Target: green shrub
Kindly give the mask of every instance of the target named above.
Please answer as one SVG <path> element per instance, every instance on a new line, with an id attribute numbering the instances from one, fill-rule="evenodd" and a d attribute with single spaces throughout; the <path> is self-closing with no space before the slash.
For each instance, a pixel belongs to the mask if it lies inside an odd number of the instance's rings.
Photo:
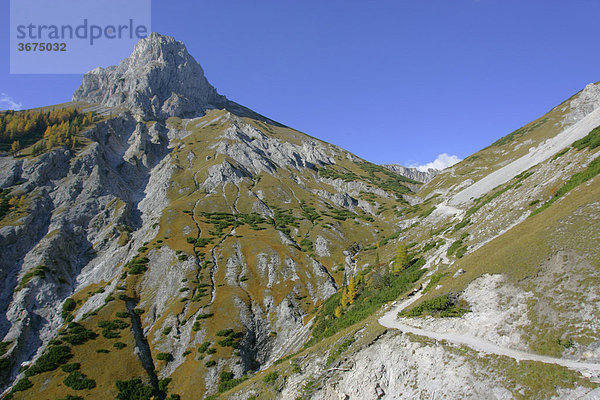
<path id="1" fill-rule="evenodd" d="M 156 394 L 154 388 L 150 385 L 145 384 L 138 378 L 125 381 L 117 380 L 115 383 L 118 393 L 116 398 L 119 400 L 150 400 Z"/>
<path id="2" fill-rule="evenodd" d="M 168 390 L 168 386 L 172 380 L 172 378 L 163 378 L 158 381 L 158 390 L 161 392 L 165 392 Z"/>
<path id="3" fill-rule="evenodd" d="M 125 311 L 125 312 L 122 311 L 115 313 L 116 317 L 121 318 L 127 318 L 129 317 L 129 313 Z"/>
<path id="4" fill-rule="evenodd" d="M 147 265 L 149 261 L 147 257 L 136 255 L 130 261 L 125 264 L 125 268 L 127 269 L 127 273 L 131 275 L 141 274 L 147 270 Z"/>
<path id="5" fill-rule="evenodd" d="M 63 319 L 67 319 L 68 315 L 76 308 L 76 302 L 71 298 L 67 298 L 63 304 L 62 309 L 62 317 Z"/>
<path id="6" fill-rule="evenodd" d="M 14 386 L 11 391 L 11 393 L 23 391 L 25 391 L 30 388 L 34 386 L 33 385 L 30 380 L 27 377 L 20 379 Z"/>
<path id="7" fill-rule="evenodd" d="M 217 343 L 223 347 L 228 347 L 237 348 L 241 339 L 242 337 L 243 339 L 244 333 L 242 332 L 234 332 L 234 331 L 230 329 L 225 331 L 228 332 L 224 335 L 219 335 L 217 332 L 217 336 L 224 336 L 226 337 L 222 340 Z"/>
<path id="8" fill-rule="evenodd" d="M 61 369 L 65 372 L 69 373 L 80 369 L 80 363 L 70 363 L 62 366 Z"/>
<path id="9" fill-rule="evenodd" d="M 105 349 L 98 349 L 97 348 L 96 353 L 101 354 L 108 354 L 109 352 L 109 350 Z"/>
<path id="10" fill-rule="evenodd" d="M 72 356 L 71 349 L 67 346 L 60 345 L 62 346 L 52 346 L 47 349 L 42 356 L 37 359 L 35 363 L 28 368 L 25 374 L 28 377 L 45 372 L 55 370 L 61 365 L 65 364 Z"/>
<path id="11" fill-rule="evenodd" d="M 209 342 L 205 342 L 197 348 L 199 353 L 204 353 L 209 348 L 211 343 Z"/>
<path id="12" fill-rule="evenodd" d="M 220 381 L 218 387 L 218 392 L 221 393 L 229 390 L 241 383 L 249 378 L 249 374 L 235 380 L 233 373 L 227 371 L 223 371 L 220 375 Z"/>
<path id="13" fill-rule="evenodd" d="M 214 348 L 208 348 L 206 351 L 207 354 L 212 355 L 210 354 L 214 354 L 216 353 L 216 349 Z"/>
<path id="14" fill-rule="evenodd" d="M 21 280 L 15 289 L 16 292 L 24 288 L 33 278 L 38 277 L 41 279 L 45 279 L 46 273 L 49 271 L 47 267 L 43 265 L 39 265 L 32 270 L 26 273 Z"/>
<path id="15" fill-rule="evenodd" d="M 125 348 L 126 346 L 126 344 L 122 342 L 116 342 L 113 344 L 113 348 L 114 347 L 119 350 Z"/>
<path id="16" fill-rule="evenodd" d="M 214 366 L 216 365 L 216 361 L 212 360 L 205 362 L 205 367 L 209 368 Z"/>
<path id="17" fill-rule="evenodd" d="M 423 294 L 427 293 L 430 290 L 435 287 L 440 280 L 445 277 L 449 275 L 449 273 L 445 272 L 447 273 L 442 273 L 433 275 L 430 280 L 428 284 L 423 290 Z"/>
<path id="18" fill-rule="evenodd" d="M 0 341 L 0 356 L 3 356 L 7 352 L 9 347 L 10 347 L 11 342 L 7 341 L 7 342 L 2 341 L 1 343 Z"/>
<path id="19" fill-rule="evenodd" d="M 600 146 L 600 126 L 593 129 L 588 135 L 581 139 L 576 141 L 571 145 L 578 150 L 581 150 L 587 147 L 591 150 L 595 149 L 595 148 Z"/>
<path id="20" fill-rule="evenodd" d="M 61 339 L 68 343 L 72 345 L 79 345 L 85 343 L 90 340 L 94 340 L 98 335 L 94 332 L 86 328 L 79 324 L 74 322 L 70 322 L 67 326 L 66 330 L 61 333 Z"/>
<path id="21" fill-rule="evenodd" d="M 170 353 L 160 352 L 162 353 L 158 353 L 156 357 L 158 361 L 159 360 L 168 361 L 172 360 L 173 357 L 172 356 Z"/>
<path id="22" fill-rule="evenodd" d="M 96 383 L 95 380 L 86 377 L 85 375 L 78 371 L 72 371 L 62 382 L 67 386 L 75 390 L 90 390 L 96 387 Z"/>
<path id="23" fill-rule="evenodd" d="M 165 328 L 164 328 L 162 332 L 163 335 L 170 335 L 168 334 L 172 331 L 172 327 L 170 326 Z"/>
<path id="24" fill-rule="evenodd" d="M 268 384 L 273 383 L 279 378 L 279 375 L 277 371 L 274 371 L 269 373 L 263 378 L 263 382 Z"/>
<path id="25" fill-rule="evenodd" d="M 120 319 L 116 319 L 111 321 L 101 321 L 97 323 L 98 327 L 103 328 L 102 333 L 103 336 L 108 339 L 119 338 L 120 336 L 118 331 L 129 327 L 128 323 Z"/>
<path id="26" fill-rule="evenodd" d="M 472 222 L 469 220 L 471 219 L 468 218 L 464 219 L 455 225 L 453 229 L 454 233 L 455 232 L 463 228 Z"/>
<path id="27" fill-rule="evenodd" d="M 430 315 L 442 317 L 454 317 L 461 316 L 469 311 L 465 306 L 460 306 L 450 299 L 449 295 L 442 295 L 425 301 L 414 307 L 409 310 L 404 310 L 398 314 L 399 316 L 410 317 L 416 317 L 424 315 Z"/>
<path id="28" fill-rule="evenodd" d="M 195 318 L 198 320 L 202 319 L 206 319 L 214 316 L 214 313 L 202 313 L 204 314 L 200 314 Z"/>

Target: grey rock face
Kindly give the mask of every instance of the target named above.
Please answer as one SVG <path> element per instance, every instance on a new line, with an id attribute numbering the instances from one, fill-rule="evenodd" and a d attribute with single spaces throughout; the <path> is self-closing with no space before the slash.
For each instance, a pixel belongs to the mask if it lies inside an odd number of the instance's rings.
<path id="1" fill-rule="evenodd" d="M 440 171 L 432 168 L 430 168 L 425 172 L 419 170 L 415 168 L 410 168 L 406 167 L 396 164 L 386 164 L 381 166 L 389 169 L 394 172 L 411 179 L 424 183 L 426 183 L 433 179 Z"/>
<path id="2" fill-rule="evenodd" d="M 118 65 L 105 68 L 97 68 L 85 74 L 81 85 L 73 95 L 73 101 L 83 101 L 111 107 L 123 107 L 133 112 L 136 117 L 146 120 L 198 115 L 205 110 L 226 103 L 225 97 L 218 94 L 215 88 L 209 84 L 201 67 L 188 52 L 184 44 L 169 37 L 153 33 L 137 43 L 132 54 Z"/>

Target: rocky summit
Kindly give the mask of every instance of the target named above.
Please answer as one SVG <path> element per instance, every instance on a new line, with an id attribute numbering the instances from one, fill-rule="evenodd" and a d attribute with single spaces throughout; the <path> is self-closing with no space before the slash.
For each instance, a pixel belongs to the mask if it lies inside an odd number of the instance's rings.
<path id="1" fill-rule="evenodd" d="M 130 56 L 115 66 L 86 73 L 71 102 L 34 110 L 0 113 L 0 285 L 0 385 L 5 399 L 408 399 L 423 398 L 448 399 L 600 399 L 600 200 L 600 86 L 591 84 L 543 116 L 446 170 L 422 172 L 396 165 L 381 166 L 260 115 L 218 94 L 182 43 L 154 33 L 139 42 Z M 22 147 L 10 146 L 17 138 Z"/>
<path id="2" fill-rule="evenodd" d="M 139 41 L 130 57 L 123 60 L 119 65 L 106 68 L 97 68 L 84 75 L 81 86 L 74 93 L 73 100 L 100 104 L 111 107 L 119 107 L 129 110 L 142 119 L 165 119 L 169 117 L 197 116 L 208 108 L 223 106 L 226 100 L 224 96 L 219 95 L 206 79 L 202 68 L 188 52 L 184 44 L 171 38 L 153 33 L 145 39 Z"/>

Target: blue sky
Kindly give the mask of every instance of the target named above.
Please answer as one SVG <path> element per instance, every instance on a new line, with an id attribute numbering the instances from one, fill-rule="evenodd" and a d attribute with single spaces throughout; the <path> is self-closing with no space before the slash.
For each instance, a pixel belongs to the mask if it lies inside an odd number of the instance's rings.
<path id="1" fill-rule="evenodd" d="M 393 1 L 311 0 L 211 1 L 152 1 L 152 30 L 184 41 L 190 52 L 202 65 L 209 80 L 222 94 L 278 121 L 349 150 L 375 163 L 426 164 L 443 152 L 463 158 L 546 112 L 591 82 L 600 80 L 600 37 L 595 16 L 600 15 L 600 0 L 435 0 Z M 0 58 L 0 110 L 14 105 L 28 108 L 68 101 L 81 80 L 81 75 L 9 75 L 8 2 L 4 0 L 0 14 L 0 41 L 5 57 Z M 106 66 L 118 61 L 107 57 Z"/>

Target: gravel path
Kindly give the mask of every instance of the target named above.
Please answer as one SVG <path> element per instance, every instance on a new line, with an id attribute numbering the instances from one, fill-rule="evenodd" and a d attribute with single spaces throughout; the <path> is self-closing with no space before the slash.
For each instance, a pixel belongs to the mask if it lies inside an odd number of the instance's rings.
<path id="1" fill-rule="evenodd" d="M 381 317 L 378 321 L 383 327 L 396 329 L 414 334 L 431 338 L 437 340 L 445 340 L 453 343 L 465 345 L 475 350 L 487 353 L 510 357 L 518 361 L 525 360 L 536 361 L 560 365 L 570 369 L 579 371 L 586 377 L 593 378 L 596 382 L 600 377 L 600 364 L 583 362 L 545 356 L 512 349 L 500 346 L 477 337 L 455 333 L 441 332 L 418 328 L 404 323 L 402 319 L 397 318 L 398 313 L 421 297 L 421 292 L 394 306 Z"/>

